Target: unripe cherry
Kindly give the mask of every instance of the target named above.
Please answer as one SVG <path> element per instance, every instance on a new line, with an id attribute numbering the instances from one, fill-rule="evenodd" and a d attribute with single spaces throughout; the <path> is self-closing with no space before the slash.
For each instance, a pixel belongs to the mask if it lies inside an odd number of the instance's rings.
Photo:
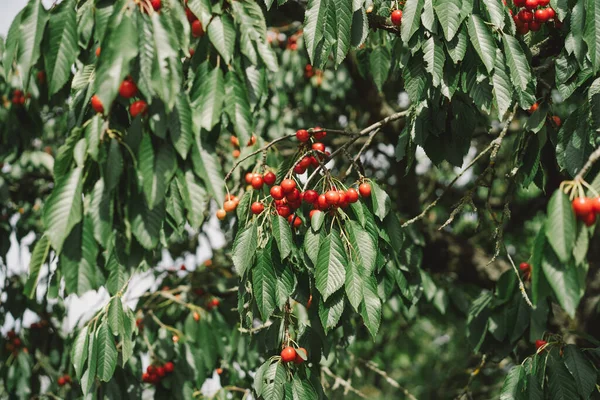
<path id="1" fill-rule="evenodd" d="M 229 200 L 224 202 L 223 208 L 226 212 L 230 212 L 236 209 L 236 204 L 233 200 Z"/>
<path id="2" fill-rule="evenodd" d="M 225 210 L 223 209 L 219 209 L 218 211 L 217 209 L 216 215 L 219 220 L 223 220 L 225 219 L 227 214 Z"/>
<path id="3" fill-rule="evenodd" d="M 233 146 L 239 147 L 239 140 L 236 136 L 232 135 L 231 134 L 230 141 Z"/>

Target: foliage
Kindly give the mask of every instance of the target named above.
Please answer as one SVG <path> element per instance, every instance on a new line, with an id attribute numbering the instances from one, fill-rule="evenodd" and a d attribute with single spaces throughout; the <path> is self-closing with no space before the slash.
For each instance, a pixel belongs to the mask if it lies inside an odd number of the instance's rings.
<path id="1" fill-rule="evenodd" d="M 350 396 L 373 398 L 600 398 L 598 367 L 600 362 L 597 289 L 600 255 L 594 248 L 597 205 L 579 214 L 577 198 L 598 198 L 600 179 L 597 166 L 600 120 L 600 6 L 593 0 L 551 0 L 556 16 L 537 31 L 522 34 L 516 6 L 496 0 L 408 0 L 402 3 L 377 0 L 242 1 L 234 0 L 61 0 L 47 10 L 40 0 L 29 0 L 0 43 L 0 257 L 4 279 L 0 318 L 7 339 L 0 350 L 0 395 L 14 397 L 196 398 L 318 399 Z M 68 324 L 73 301 L 95 295 L 102 304 Z M 29 272 L 15 270 L 9 251 L 11 243 L 30 248 Z M 212 243 L 212 258 L 165 266 L 165 253 L 178 260 L 189 257 Z M 285 363 L 279 354 L 286 345 L 298 349 L 294 362 Z M 135 292 L 142 276 L 155 278 L 153 287 Z M 391 24 L 390 13 L 398 7 L 403 11 L 400 26 Z M 224 246 L 213 245 L 217 225 L 225 234 Z M 286 191 L 285 201 L 272 193 L 275 185 Z M 307 189 L 326 199 L 307 200 Z M 221 384 L 215 392 L 206 388 L 217 380 Z M 360 198 L 344 201 L 354 189 Z M 276 179 L 264 185 L 269 171 Z M 288 181 L 298 189 L 285 190 Z"/>

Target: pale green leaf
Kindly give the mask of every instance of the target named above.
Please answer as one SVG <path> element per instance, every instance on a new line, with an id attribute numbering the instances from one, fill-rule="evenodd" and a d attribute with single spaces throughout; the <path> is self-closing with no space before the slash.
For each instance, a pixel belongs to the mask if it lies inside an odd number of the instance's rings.
<path id="1" fill-rule="evenodd" d="M 320 243 L 317 259 L 315 275 L 315 285 L 323 297 L 325 302 L 329 297 L 343 286 L 345 278 L 346 253 L 341 240 L 339 232 L 333 231 Z"/>
<path id="2" fill-rule="evenodd" d="M 245 272 L 250 269 L 253 264 L 255 255 L 257 248 L 257 227 L 255 223 L 251 222 L 246 227 L 239 231 L 233 243 L 232 258 L 233 263 L 239 276 L 244 276 Z"/>
<path id="3" fill-rule="evenodd" d="M 117 362 L 117 350 L 115 346 L 115 341 L 106 322 L 105 322 L 100 325 L 96 335 L 97 347 L 97 368 L 96 373 L 99 379 L 107 383 L 112 377 L 116 368 Z"/>
<path id="4" fill-rule="evenodd" d="M 42 266 L 46 260 L 50 249 L 50 241 L 46 235 L 42 235 L 36 244 L 32 252 L 29 267 L 29 275 L 24 289 L 24 293 L 28 298 L 33 298 L 34 296 Z"/>
<path id="5" fill-rule="evenodd" d="M 71 74 L 71 68 L 77 57 L 79 49 L 77 43 L 77 24 L 74 0 L 69 0 L 61 3 L 57 8 L 58 12 L 52 14 L 49 20 L 48 33 L 48 38 L 49 44 L 48 51 L 44 56 L 49 95 L 51 96 L 60 90 L 68 80 Z"/>
<path id="6" fill-rule="evenodd" d="M 230 16 L 226 14 L 214 16 L 208 26 L 208 38 L 228 65 L 233 57 L 235 40 L 236 36 L 233 22 Z"/>

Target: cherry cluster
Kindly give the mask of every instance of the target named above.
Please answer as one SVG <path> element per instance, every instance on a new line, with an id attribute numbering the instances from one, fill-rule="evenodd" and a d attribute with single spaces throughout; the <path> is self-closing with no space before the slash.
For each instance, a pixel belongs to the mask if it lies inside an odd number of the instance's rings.
<path id="1" fill-rule="evenodd" d="M 57 385 L 61 387 L 71 383 L 71 378 L 68 374 L 64 374 L 66 375 L 60 376 L 57 380 Z"/>
<path id="2" fill-rule="evenodd" d="M 142 381 L 146 383 L 157 384 L 166 376 L 174 371 L 175 367 L 173 362 L 170 361 L 162 365 L 157 366 L 153 365 L 149 365 L 146 371 L 142 375 Z"/>
<path id="3" fill-rule="evenodd" d="M 11 100 L 13 105 L 19 106 L 20 105 L 24 105 L 26 100 L 26 97 L 22 90 L 16 89 L 13 92 L 12 98 Z"/>
<path id="4" fill-rule="evenodd" d="M 138 94 L 138 90 L 137 86 L 131 77 L 129 75 L 121 84 L 119 88 L 119 95 L 126 99 L 130 99 L 134 97 Z M 137 100 L 129 105 L 129 111 L 132 118 L 135 118 L 139 115 L 146 115 L 148 106 L 145 100 Z M 97 95 L 93 95 L 91 99 L 91 107 L 98 113 L 104 113 L 104 107 L 101 101 Z"/>
<path id="5" fill-rule="evenodd" d="M 202 24 L 189 8 L 186 6 L 185 11 L 188 20 L 191 25 L 191 29 L 192 35 L 193 37 L 197 38 L 201 37 L 205 35 L 205 32 Z M 185 2 L 187 6 L 187 0 Z"/>
<path id="6" fill-rule="evenodd" d="M 287 346 L 282 350 L 280 354 L 282 362 L 286 363 L 293 362 L 296 364 L 300 364 L 304 363 L 307 357 L 307 353 L 306 349 L 301 347 L 297 349 L 291 346 Z M 304 358 L 299 354 L 304 353 Z"/>
<path id="7" fill-rule="evenodd" d="M 230 139 L 230 141 L 234 149 L 232 152 L 233 159 L 234 158 L 238 159 L 241 153 L 239 140 L 236 136 L 232 135 Z M 248 147 L 252 146 L 256 143 L 257 139 L 255 135 L 252 135 L 250 139 L 247 143 L 246 146 Z"/>
<path id="8" fill-rule="evenodd" d="M 587 227 L 591 226 L 595 224 L 597 215 L 600 213 L 600 197 L 591 198 L 587 197 L 576 197 L 572 202 L 572 207 L 574 211 L 576 218 L 584 222 Z"/>
<path id="9" fill-rule="evenodd" d="M 5 346 L 8 351 L 13 353 L 14 356 L 16 356 L 21 348 L 24 352 L 28 352 L 27 348 L 22 348 L 22 343 L 21 339 L 17 336 L 15 332 L 11 330 L 7 334 L 7 342 Z"/>
<path id="10" fill-rule="evenodd" d="M 554 19 L 556 15 L 555 11 L 552 7 L 548 7 L 550 0 L 513 0 L 514 5 L 520 9 L 516 15 L 513 15 L 512 9 L 510 12 L 513 17 L 516 27 L 518 33 L 523 35 L 528 33 L 530 31 L 539 31 L 541 28 L 543 23 L 548 23 L 552 20 L 556 26 L 561 23 Z"/>

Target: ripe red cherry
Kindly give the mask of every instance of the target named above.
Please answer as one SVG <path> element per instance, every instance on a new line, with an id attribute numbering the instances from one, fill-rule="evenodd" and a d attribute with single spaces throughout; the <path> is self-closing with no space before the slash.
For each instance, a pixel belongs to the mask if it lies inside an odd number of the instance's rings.
<path id="1" fill-rule="evenodd" d="M 154 10 L 157 11 L 161 8 L 161 0 L 151 0 L 151 4 Z"/>
<path id="2" fill-rule="evenodd" d="M 294 173 L 298 174 L 299 175 L 303 174 L 307 171 L 306 170 L 301 164 L 297 164 L 294 168 Z"/>
<path id="3" fill-rule="evenodd" d="M 303 197 L 304 201 L 311 204 L 316 202 L 319 196 L 317 192 L 313 190 L 308 190 L 304 193 Z"/>
<path id="4" fill-rule="evenodd" d="M 245 181 L 247 184 L 251 184 L 252 182 L 253 176 L 254 178 L 254 173 L 250 172 L 247 172 L 245 176 Z"/>
<path id="5" fill-rule="evenodd" d="M 308 131 L 304 129 L 301 129 L 296 132 L 296 138 L 301 142 L 306 142 L 310 139 L 310 135 Z"/>
<path id="6" fill-rule="evenodd" d="M 294 361 L 295 364 L 301 364 L 305 361 L 300 355 L 300 353 L 303 353 L 305 359 L 306 357 L 307 359 L 307 353 L 306 349 L 301 347 L 301 348 L 296 349 L 296 355 Z"/>
<path id="7" fill-rule="evenodd" d="M 290 202 L 295 202 L 301 199 L 301 192 L 296 188 L 293 189 L 293 190 L 286 194 L 286 199 Z"/>
<path id="8" fill-rule="evenodd" d="M 320 152 L 324 152 L 325 150 L 325 145 L 323 143 L 317 142 L 312 144 L 312 149 Z"/>
<path id="9" fill-rule="evenodd" d="M 323 139 L 326 135 L 326 131 L 322 131 L 318 132 L 315 132 L 314 135 L 315 139 L 319 140 Z M 324 129 L 318 126 L 313 128 L 315 130 L 320 130 Z"/>
<path id="10" fill-rule="evenodd" d="M 518 23 L 517 26 L 516 30 L 519 34 L 524 35 L 528 33 L 529 31 L 529 24 L 525 22 L 519 21 L 519 25 Z"/>
<path id="11" fill-rule="evenodd" d="M 276 200 L 280 200 L 283 199 L 284 195 L 281 186 L 273 186 L 272 188 L 271 186 L 270 193 L 271 197 Z"/>
<path id="12" fill-rule="evenodd" d="M 547 341 L 541 340 L 537 340 L 536 339 L 535 344 L 536 349 L 540 349 L 543 346 L 547 344 Z"/>
<path id="13" fill-rule="evenodd" d="M 146 372 L 145 371 L 142 375 L 142 381 L 146 383 L 149 383 L 150 381 L 150 374 L 149 374 Z"/>
<path id="14" fill-rule="evenodd" d="M 359 192 L 362 197 L 369 197 L 371 194 L 371 188 L 370 184 L 365 182 L 360 185 L 359 186 Z"/>
<path id="15" fill-rule="evenodd" d="M 315 213 L 320 212 L 318 209 L 314 209 L 310 211 L 309 214 L 309 218 L 312 219 Z"/>
<path id="16" fill-rule="evenodd" d="M 201 37 L 204 36 L 205 33 L 203 29 L 202 23 L 198 20 L 194 20 L 191 25 L 192 35 L 197 38 L 197 37 Z"/>
<path id="17" fill-rule="evenodd" d="M 131 117 L 135 118 L 140 114 L 145 115 L 147 111 L 147 103 L 143 100 L 138 100 L 131 104 L 129 109 Z"/>
<path id="18" fill-rule="evenodd" d="M 558 116 L 555 115 L 551 117 L 552 120 L 556 126 L 556 127 L 560 128 L 562 124 L 561 118 Z"/>
<path id="19" fill-rule="evenodd" d="M 150 374 L 156 374 L 156 367 L 153 365 L 149 365 L 147 368 L 147 372 Z"/>
<path id="20" fill-rule="evenodd" d="M 293 225 L 294 228 L 299 228 L 297 227 L 301 226 L 302 222 L 301 218 L 295 215 L 290 215 L 288 218 L 288 222 Z"/>
<path id="21" fill-rule="evenodd" d="M 547 9 L 548 19 L 553 19 L 556 15 L 555 10 L 553 8 L 549 7 Z"/>
<path id="22" fill-rule="evenodd" d="M 592 199 L 591 198 L 593 212 L 597 214 L 600 214 L 600 197 L 596 197 Z"/>
<path id="23" fill-rule="evenodd" d="M 393 25 L 398 26 L 401 24 L 402 15 L 403 15 L 402 11 L 400 10 L 394 10 L 391 14 L 391 20 Z"/>
<path id="24" fill-rule="evenodd" d="M 346 193 L 348 203 L 355 203 L 357 200 L 358 202 L 359 195 L 355 188 L 349 188 Z"/>
<path id="25" fill-rule="evenodd" d="M 532 31 L 536 32 L 540 30 L 542 25 L 542 23 L 537 21 L 533 21 L 529 23 L 529 29 Z"/>
<path id="26" fill-rule="evenodd" d="M 528 112 L 531 114 L 535 112 L 539 107 L 539 103 L 537 102 L 536 102 L 529 108 Z"/>
<path id="27" fill-rule="evenodd" d="M 519 266 L 520 271 L 524 272 L 526 273 L 530 271 L 531 267 L 531 265 L 530 264 L 526 262 L 521 262 Z"/>
<path id="28" fill-rule="evenodd" d="M 296 188 L 296 183 L 294 180 L 290 179 L 284 179 L 281 184 L 281 188 L 284 194 L 285 193 L 286 194 L 291 192 L 292 191 Z"/>
<path id="29" fill-rule="evenodd" d="M 585 225 L 589 227 L 593 226 L 596 222 L 596 213 L 592 211 L 593 212 L 591 212 L 587 214 L 582 218 Z"/>
<path id="30" fill-rule="evenodd" d="M 538 5 L 538 0 L 526 0 L 525 3 L 525 7 L 530 10 L 531 10 L 535 9 Z"/>
<path id="31" fill-rule="evenodd" d="M 104 111 L 103 105 L 100 99 L 97 95 L 93 95 L 91 99 L 91 105 L 95 112 L 96 111 L 98 113 L 103 113 Z"/>
<path id="32" fill-rule="evenodd" d="M 531 22 L 533 19 L 533 14 L 531 11 L 527 10 L 521 10 L 518 14 L 519 19 L 523 22 Z"/>
<path id="33" fill-rule="evenodd" d="M 316 168 L 317 167 L 319 166 L 319 163 L 315 156 L 310 156 L 311 165 Z"/>
<path id="34" fill-rule="evenodd" d="M 286 218 L 291 215 L 291 210 L 289 206 L 287 205 L 284 205 L 277 207 L 277 211 L 280 216 L 284 218 Z"/>
<path id="35" fill-rule="evenodd" d="M 194 23 L 193 22 L 198 19 L 197 18 L 190 9 L 186 7 L 185 11 L 186 15 L 187 18 L 190 23 Z"/>
<path id="36" fill-rule="evenodd" d="M 322 194 L 323 195 L 319 195 L 318 200 L 317 200 L 319 208 L 323 210 L 324 209 L 328 208 L 329 205 L 327 201 L 326 196 Z"/>
<path id="37" fill-rule="evenodd" d="M 303 157 L 299 164 L 297 165 L 299 165 L 306 170 L 307 168 L 311 166 L 312 162 L 310 157 L 306 156 L 307 157 Z"/>
<path id="38" fill-rule="evenodd" d="M 131 98 L 135 96 L 138 90 L 136 84 L 130 79 L 125 79 L 121 84 L 119 89 L 119 93 L 122 97 L 127 98 Z"/>
<path id="39" fill-rule="evenodd" d="M 257 174 L 255 174 L 251 182 L 252 187 L 257 190 L 263 187 L 263 178 L 261 175 Z"/>
<path id="40" fill-rule="evenodd" d="M 549 15 L 547 11 L 547 9 L 539 9 L 535 11 L 534 16 L 535 20 L 541 23 L 545 22 L 549 19 Z"/>
<path id="41" fill-rule="evenodd" d="M 258 202 L 254 202 L 251 206 L 251 210 L 253 214 L 257 215 L 263 212 L 264 210 L 264 206 L 262 203 Z"/>
<path id="42" fill-rule="evenodd" d="M 220 300 L 216 298 L 213 298 L 209 303 L 209 308 L 215 308 L 219 306 L 220 304 Z"/>
<path id="43" fill-rule="evenodd" d="M 60 385 L 61 387 L 65 385 L 66 383 L 66 381 L 64 377 L 62 376 L 60 377 L 59 377 L 57 381 L 59 387 Z"/>
<path id="44" fill-rule="evenodd" d="M 329 205 L 337 205 L 340 199 L 339 193 L 338 192 L 334 190 L 329 190 L 331 191 L 326 192 L 325 196 L 326 200 Z"/>
<path id="45" fill-rule="evenodd" d="M 45 71 L 42 70 L 37 72 L 37 79 L 40 84 L 44 84 L 46 81 L 46 75 Z"/>
<path id="46" fill-rule="evenodd" d="M 538 6 L 541 7 L 545 7 L 549 5 L 550 1 L 551 0 L 538 0 Z"/>
<path id="47" fill-rule="evenodd" d="M 166 372 L 168 373 L 172 373 L 174 371 L 174 367 L 175 367 L 173 362 L 169 361 L 164 366 Z"/>
<path id="48" fill-rule="evenodd" d="M 275 183 L 276 177 L 276 176 L 273 172 L 269 171 L 263 175 L 263 180 L 266 185 L 271 186 Z"/>
<path id="49" fill-rule="evenodd" d="M 577 217 L 582 219 L 590 213 L 592 213 L 594 208 L 592 200 L 586 197 L 578 197 L 573 200 L 572 205 L 574 212 Z"/>
<path id="50" fill-rule="evenodd" d="M 163 377 L 166 375 L 166 371 L 164 367 L 165 366 L 160 366 L 158 367 L 157 368 L 157 375 L 162 378 Z"/>
<path id="51" fill-rule="evenodd" d="M 296 356 L 296 351 L 293 347 L 289 346 L 283 349 L 280 354 L 282 361 L 286 363 L 290 362 L 294 360 Z"/>
<path id="52" fill-rule="evenodd" d="M 520 7 L 526 6 L 525 5 L 525 1 L 527 0 L 514 0 L 513 2 L 515 6 Z"/>

